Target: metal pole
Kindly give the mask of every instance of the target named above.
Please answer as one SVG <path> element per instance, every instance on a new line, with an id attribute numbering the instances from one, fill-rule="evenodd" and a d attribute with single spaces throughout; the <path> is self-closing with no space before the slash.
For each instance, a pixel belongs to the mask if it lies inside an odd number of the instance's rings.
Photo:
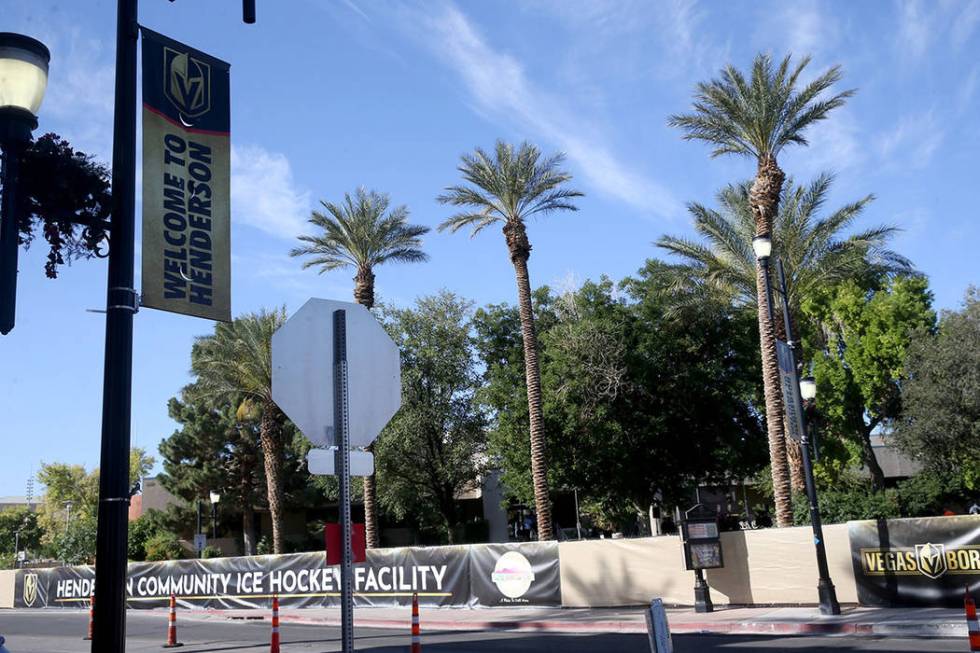
<path id="1" fill-rule="evenodd" d="M 708 613 L 713 612 L 713 604 L 710 595 L 710 588 L 704 578 L 702 569 L 698 568 L 694 570 L 696 575 L 695 589 L 695 613 Z"/>
<path id="2" fill-rule="evenodd" d="M 138 27 L 137 0 L 117 0 L 117 21 L 112 176 L 111 242 L 108 263 L 106 330 L 99 497 L 95 593 L 100 597 L 95 606 L 92 653 L 125 653 L 125 622 L 129 488 L 129 460 L 131 417 L 133 316 L 138 306 L 134 286 L 136 137 L 136 84 Z"/>
<path id="3" fill-rule="evenodd" d="M 0 334 L 5 335 L 14 328 L 15 321 L 18 247 L 19 235 L 15 209 L 17 180 L 19 172 L 19 160 L 20 148 L 10 143 L 3 143 L 2 148 L 2 199 L 0 209 L 0 293 Z"/>
<path id="4" fill-rule="evenodd" d="M 203 507 L 202 500 L 199 498 L 196 506 L 197 510 L 197 514 L 196 535 L 199 536 L 203 533 Z M 197 557 L 202 559 L 203 555 L 203 547 L 197 551 Z"/>
<path id="5" fill-rule="evenodd" d="M 582 539 L 579 507 L 578 496 L 578 492 L 576 487 L 574 490 L 574 499 L 575 503 L 576 521 L 577 537 L 580 541 Z"/>
<path id="6" fill-rule="evenodd" d="M 215 540 L 217 539 L 217 503 L 212 503 L 212 516 L 211 514 L 212 522 L 212 539 Z"/>
<path id="7" fill-rule="evenodd" d="M 818 594 L 821 614 L 840 615 L 840 608 L 829 572 L 814 477 L 808 439 L 808 428 L 805 416 L 801 408 L 799 417 L 803 426 L 800 447 L 804 472 L 806 489 L 818 567 Z M 788 345 L 795 350 L 792 327 L 789 312 L 788 298 L 784 270 L 781 260 L 777 260 L 777 268 L 782 298 L 782 305 Z M 799 384 L 800 379 L 799 368 L 794 368 L 795 384 Z"/>
<path id="8" fill-rule="evenodd" d="M 341 575 L 341 588 L 342 648 L 343 653 L 353 653 L 353 588 L 350 490 L 350 460 L 348 412 L 348 372 L 346 326 L 346 310 L 334 310 L 334 421 L 337 447 L 335 463 L 339 478 L 339 492 L 342 550 Z"/>

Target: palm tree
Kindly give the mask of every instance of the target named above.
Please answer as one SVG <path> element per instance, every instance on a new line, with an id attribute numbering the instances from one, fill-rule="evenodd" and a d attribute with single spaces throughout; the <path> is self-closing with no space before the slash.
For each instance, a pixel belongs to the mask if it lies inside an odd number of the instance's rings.
<path id="1" fill-rule="evenodd" d="M 320 201 L 326 213 L 314 211 L 308 222 L 321 232 L 316 235 L 303 235 L 298 239 L 306 244 L 291 250 L 290 255 L 310 257 L 303 263 L 303 268 L 318 267 L 321 273 L 344 267 L 353 267 L 356 272 L 354 278 L 354 300 L 370 309 L 374 306 L 374 267 L 389 262 L 423 262 L 429 258 L 423 251 L 421 237 L 429 231 L 429 227 L 408 224 L 408 208 L 403 205 L 389 210 L 389 195 L 359 188 L 353 195 L 346 193 L 342 204 Z M 374 548 L 380 545 L 377 525 L 377 505 L 375 475 L 363 479 L 366 547 Z"/>
<path id="2" fill-rule="evenodd" d="M 766 53 L 755 57 L 749 81 L 733 65 L 723 69 L 720 78 L 697 85 L 692 113 L 671 116 L 668 123 L 683 130 L 685 139 L 705 141 L 713 145 L 712 157 L 733 154 L 751 157 L 757 161 L 757 172 L 748 196 L 757 235 L 771 235 L 773 220 L 777 213 L 785 174 L 778 166 L 777 157 L 783 147 L 792 144 L 807 145 L 803 132 L 812 124 L 826 118 L 830 111 L 844 104 L 854 91 L 847 91 L 828 97 L 823 96 L 841 77 L 840 66 L 834 66 L 800 89 L 796 85 L 810 58 L 806 56 L 790 69 L 791 57 L 787 55 L 777 67 Z M 764 288 L 766 281 L 762 265 L 755 263 L 755 276 L 767 422 L 777 519 L 779 526 L 791 525 L 790 483 L 782 421 L 782 400 L 780 392 L 773 325 L 765 316 L 770 314 Z"/>
<path id="3" fill-rule="evenodd" d="M 247 410 L 259 409 L 260 413 L 259 434 L 263 453 L 267 485 L 267 497 L 272 523 L 274 553 L 283 553 L 283 481 L 282 470 L 284 445 L 283 426 L 286 418 L 272 399 L 271 339 L 273 334 L 286 320 L 285 309 L 246 314 L 230 323 L 218 323 L 213 335 L 197 338 L 192 350 L 192 372 L 198 376 L 198 384 L 202 392 L 215 398 L 238 403 L 238 408 L 244 411 L 243 404 L 248 404 Z"/>
<path id="4" fill-rule="evenodd" d="M 806 186 L 795 185 L 791 179 L 786 182 L 779 204 L 779 213 L 773 224 L 773 247 L 779 249 L 787 277 L 787 292 L 792 316 L 804 316 L 800 308 L 806 298 L 815 298 L 821 290 L 846 279 L 869 278 L 913 272 L 909 260 L 886 248 L 887 242 L 898 232 L 894 226 L 879 226 L 844 237 L 843 233 L 851 228 L 874 197 L 870 195 L 844 206 L 824 217 L 818 216 L 824 206 L 833 178 L 825 173 Z M 669 268 L 679 289 L 698 287 L 748 310 L 756 310 L 759 306 L 752 238 L 756 235 L 756 222 L 751 203 L 751 184 L 747 183 L 725 187 L 718 195 L 719 211 L 695 203 L 689 206 L 700 241 L 670 236 L 663 236 L 656 245 L 681 258 L 682 262 Z M 862 443 L 862 462 L 868 467 L 876 484 L 884 479 L 868 440 Z M 823 324 L 804 325 L 806 331 L 820 335 Z M 696 297 L 698 293 L 680 292 L 677 297 Z M 857 434 L 867 440 L 867 434 Z"/>
<path id="5" fill-rule="evenodd" d="M 532 216 L 562 210 L 578 210 L 571 200 L 584 194 L 564 186 L 572 177 L 560 168 L 565 158 L 560 153 L 544 159 L 537 147 L 525 142 L 517 149 L 499 139 L 492 155 L 479 148 L 472 154 L 464 154 L 458 169 L 467 184 L 450 186 L 438 199 L 441 203 L 465 208 L 440 224 L 439 230 L 449 229 L 453 233 L 464 227 L 471 227 L 473 236 L 489 226 L 500 222 L 516 275 L 524 354 L 529 413 L 531 457 L 538 535 L 540 541 L 554 539 L 547 477 L 547 466 L 537 340 L 531 302 L 531 291 L 527 263 L 531 250 L 526 231 L 526 220 Z"/>

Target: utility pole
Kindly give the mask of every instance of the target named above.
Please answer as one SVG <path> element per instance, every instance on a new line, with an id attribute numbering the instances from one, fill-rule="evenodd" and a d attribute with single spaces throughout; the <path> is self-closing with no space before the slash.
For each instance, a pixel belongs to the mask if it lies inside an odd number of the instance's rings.
<path id="1" fill-rule="evenodd" d="M 129 487 L 129 455 L 131 431 L 132 357 L 133 316 L 139 306 L 134 283 L 136 142 L 136 87 L 138 20 L 138 0 L 117 0 L 117 19 L 112 174 L 111 244 L 108 259 L 105 356 L 100 466 L 100 485 L 97 535 L 95 592 L 98 597 L 94 610 L 92 653 L 123 653 L 125 649 L 125 624 Z"/>

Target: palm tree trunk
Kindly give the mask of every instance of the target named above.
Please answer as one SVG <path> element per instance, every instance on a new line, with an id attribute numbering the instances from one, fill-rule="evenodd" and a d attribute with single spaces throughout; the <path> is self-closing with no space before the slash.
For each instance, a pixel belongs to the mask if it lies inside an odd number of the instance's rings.
<path id="1" fill-rule="evenodd" d="M 380 544 L 377 517 L 377 501 L 376 478 L 374 474 L 363 478 L 363 503 L 365 526 L 365 546 L 369 549 L 377 548 Z M 370 310 L 374 304 L 374 288 L 375 276 L 370 267 L 359 268 L 354 279 L 355 283 L 354 294 L 355 301 Z M 367 450 L 372 451 L 374 446 L 368 446 Z"/>
<path id="2" fill-rule="evenodd" d="M 757 261 L 756 270 L 758 317 L 766 410 L 766 416 L 776 517 L 778 527 L 792 526 L 792 514 L 790 481 L 783 425 L 783 404 L 780 390 L 779 375 L 772 316 L 774 307 L 769 306 L 765 268 Z M 784 176 L 773 157 L 760 158 L 757 174 L 750 192 L 750 200 L 756 224 L 756 234 L 771 236 L 773 218 L 778 210 L 779 198 Z"/>
<path id="3" fill-rule="evenodd" d="M 527 263 L 531 249 L 523 223 L 513 221 L 505 224 L 503 229 L 516 275 L 524 353 L 530 429 L 531 463 L 537 521 L 538 540 L 553 540 L 551 509 L 547 476 L 546 442 L 544 429 L 538 349 L 531 298 L 531 293 Z"/>
<path id="4" fill-rule="evenodd" d="M 278 419 L 278 409 L 272 402 L 267 402 L 263 408 L 260 429 L 260 438 L 263 451 L 267 485 L 267 496 L 273 532 L 273 552 L 277 554 L 284 553 L 282 528 L 283 524 L 283 491 L 282 464 L 283 446 L 281 436 L 281 425 Z"/>

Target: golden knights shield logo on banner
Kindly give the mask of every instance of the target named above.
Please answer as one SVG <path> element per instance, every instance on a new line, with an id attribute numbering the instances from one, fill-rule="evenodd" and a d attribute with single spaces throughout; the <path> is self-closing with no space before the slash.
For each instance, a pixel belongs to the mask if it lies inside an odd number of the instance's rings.
<path id="1" fill-rule="evenodd" d="M 164 51 L 164 64 L 165 94 L 183 118 L 195 118 L 210 111 L 211 89 L 211 68 L 207 63 L 185 52 L 181 52 L 165 46 Z"/>
<path id="2" fill-rule="evenodd" d="M 25 606 L 32 607 L 37 599 L 38 595 L 39 578 L 36 573 L 28 573 L 24 575 L 23 584 L 23 599 Z"/>
<path id="3" fill-rule="evenodd" d="M 221 321 L 230 321 L 230 103 L 229 64 L 152 31 L 142 28 L 143 102 L 142 304 L 148 307 Z"/>
<path id="4" fill-rule="evenodd" d="M 943 544 L 937 545 L 929 543 L 925 544 L 920 544 L 915 546 L 915 552 L 918 564 L 918 571 L 929 578 L 936 579 L 943 575 L 948 569 L 946 561 L 945 548 Z"/>

